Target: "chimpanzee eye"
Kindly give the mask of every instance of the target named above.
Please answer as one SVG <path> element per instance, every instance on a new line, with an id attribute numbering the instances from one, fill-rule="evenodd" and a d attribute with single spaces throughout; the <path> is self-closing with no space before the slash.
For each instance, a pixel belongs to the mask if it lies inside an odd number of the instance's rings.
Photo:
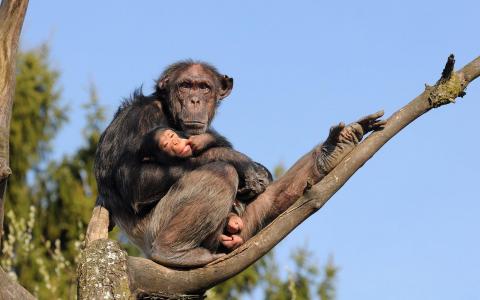
<path id="1" fill-rule="evenodd" d="M 209 91 L 210 90 L 210 86 L 206 83 L 200 83 L 199 86 L 199 88 L 205 91 Z"/>
<path id="2" fill-rule="evenodd" d="M 186 81 L 182 82 L 179 85 L 180 88 L 185 89 L 189 89 L 193 86 L 192 85 L 190 82 Z"/>

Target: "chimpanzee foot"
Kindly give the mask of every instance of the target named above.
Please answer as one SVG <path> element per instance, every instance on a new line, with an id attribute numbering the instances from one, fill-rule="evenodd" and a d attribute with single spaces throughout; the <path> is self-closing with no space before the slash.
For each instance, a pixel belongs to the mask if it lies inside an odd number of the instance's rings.
<path id="1" fill-rule="evenodd" d="M 165 249 L 166 247 L 162 249 L 153 249 L 150 258 L 154 261 L 162 265 L 170 267 L 186 268 L 199 267 L 203 266 L 221 257 L 226 255 L 223 253 L 211 253 L 208 249 L 200 247 L 194 248 L 190 250 L 181 251 L 177 252 L 172 252 L 171 249 Z"/>
<path id="2" fill-rule="evenodd" d="M 228 215 L 228 220 L 226 228 L 227 232 L 233 234 L 238 233 L 243 229 L 244 225 L 243 220 L 237 215 L 232 213 Z"/>
<path id="3" fill-rule="evenodd" d="M 222 234 L 219 236 L 220 242 L 224 247 L 225 247 L 230 250 L 233 250 L 237 248 L 244 243 L 244 240 L 238 235 L 232 235 L 230 236 Z"/>
<path id="4" fill-rule="evenodd" d="M 352 123 L 347 126 L 343 123 L 341 123 L 331 128 L 327 139 L 319 148 L 316 152 L 316 168 L 322 178 L 334 168 L 350 153 L 363 138 L 366 133 L 382 129 L 387 122 L 379 119 L 383 116 L 383 111 L 378 112 L 362 118 L 356 122 Z"/>

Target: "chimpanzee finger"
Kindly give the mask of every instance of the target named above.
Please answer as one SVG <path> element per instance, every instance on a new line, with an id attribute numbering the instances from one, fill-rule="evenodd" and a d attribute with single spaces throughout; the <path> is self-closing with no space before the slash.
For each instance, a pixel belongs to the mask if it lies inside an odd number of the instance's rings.
<path id="1" fill-rule="evenodd" d="M 367 133 L 371 131 L 377 130 L 386 124 L 386 121 L 379 119 L 373 119 L 366 122 L 365 122 L 362 124 L 361 124 L 364 129 L 364 132 Z"/>
<path id="2" fill-rule="evenodd" d="M 372 125 L 376 126 L 383 126 L 387 124 L 387 120 L 379 120 Z"/>
<path id="3" fill-rule="evenodd" d="M 244 243 L 243 239 L 240 236 L 236 235 L 232 235 L 231 238 L 231 240 L 221 240 L 222 245 L 228 249 L 232 250 L 237 248 Z"/>
<path id="4" fill-rule="evenodd" d="M 385 120 L 379 120 L 370 125 L 371 129 L 374 130 L 378 130 L 382 128 L 386 125 L 387 121 Z"/>
<path id="5" fill-rule="evenodd" d="M 365 129 L 368 124 L 380 118 L 384 115 L 384 111 L 382 110 L 377 112 L 361 118 L 355 123 L 359 123 Z"/>
<path id="6" fill-rule="evenodd" d="M 232 241 L 233 239 L 232 237 L 224 234 L 220 234 L 219 236 L 219 240 L 223 242 L 224 241 Z"/>

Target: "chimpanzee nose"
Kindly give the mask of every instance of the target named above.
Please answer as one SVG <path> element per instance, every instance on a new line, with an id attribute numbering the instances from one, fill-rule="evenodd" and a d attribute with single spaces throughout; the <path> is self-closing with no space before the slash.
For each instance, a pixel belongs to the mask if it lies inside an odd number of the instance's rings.
<path id="1" fill-rule="evenodd" d="M 191 101 L 191 104 L 198 104 L 200 103 L 200 99 L 197 97 L 192 97 L 190 101 Z"/>

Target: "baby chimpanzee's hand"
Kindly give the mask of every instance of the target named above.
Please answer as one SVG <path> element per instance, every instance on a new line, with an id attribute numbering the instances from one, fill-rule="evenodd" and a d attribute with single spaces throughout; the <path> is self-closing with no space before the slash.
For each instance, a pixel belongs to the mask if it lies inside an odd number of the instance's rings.
<path id="1" fill-rule="evenodd" d="M 214 142 L 214 138 L 211 134 L 207 133 L 197 135 L 193 135 L 188 138 L 188 143 L 191 147 L 194 153 L 198 153 L 202 151 L 210 145 L 210 143 Z"/>
<path id="2" fill-rule="evenodd" d="M 244 243 L 243 239 L 238 235 L 230 235 L 232 236 L 221 234 L 220 237 L 220 243 L 226 248 L 230 250 L 233 250 L 237 248 Z"/>

